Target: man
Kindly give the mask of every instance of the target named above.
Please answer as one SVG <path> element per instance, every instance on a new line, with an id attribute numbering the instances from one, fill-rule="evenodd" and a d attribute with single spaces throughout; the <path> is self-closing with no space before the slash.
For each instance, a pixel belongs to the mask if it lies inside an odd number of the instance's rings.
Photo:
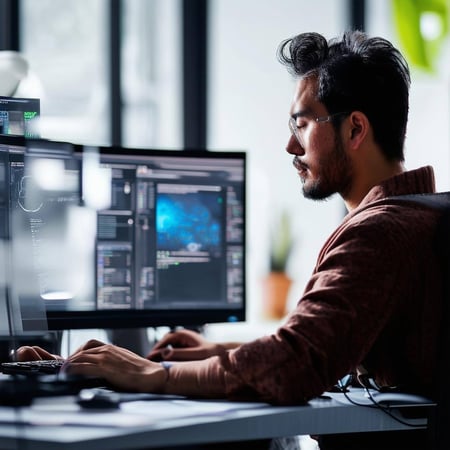
<path id="1" fill-rule="evenodd" d="M 257 399 L 277 404 L 301 404 L 331 388 L 346 374 L 358 372 L 362 380 L 371 378 L 382 387 L 396 386 L 431 395 L 436 373 L 436 354 L 442 294 L 438 263 L 432 246 L 433 234 L 439 215 L 437 211 L 388 198 L 393 196 L 435 192 L 432 167 L 405 171 L 403 148 L 407 123 L 410 76 L 407 64 L 400 53 L 388 41 L 355 31 L 344 33 L 341 39 L 328 41 L 318 33 L 305 33 L 283 42 L 279 49 L 279 59 L 297 79 L 289 120 L 291 135 L 287 147 L 303 186 L 303 193 L 308 198 L 320 200 L 337 193 L 342 197 L 348 210 L 347 216 L 322 247 L 313 273 L 297 306 L 276 333 L 245 344 L 211 344 L 195 333 L 184 331 L 167 335 L 153 350 L 147 359 L 120 348 L 92 340 L 68 359 L 68 371 L 75 373 L 102 377 L 122 389 L 235 399 Z M 361 439 L 357 436 L 333 436 L 321 439 L 321 449 L 334 448 L 336 441 L 346 448 L 383 448 L 383 440 L 370 447 L 377 438 Z M 415 445 L 424 446 L 424 432 L 409 432 L 401 436 L 402 448 Z M 20 359 L 50 357 L 41 349 L 21 348 Z M 153 362 L 148 359 L 171 360 L 170 364 Z"/>

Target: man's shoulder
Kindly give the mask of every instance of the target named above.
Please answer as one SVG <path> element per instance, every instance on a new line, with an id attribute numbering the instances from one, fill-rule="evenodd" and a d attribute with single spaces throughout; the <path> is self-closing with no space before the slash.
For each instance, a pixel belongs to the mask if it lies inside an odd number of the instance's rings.
<path id="1" fill-rule="evenodd" d="M 341 236 L 357 236 L 361 240 L 365 242 L 369 241 L 388 244 L 395 246 L 402 246 L 406 243 L 412 243 L 417 239 L 431 237 L 435 232 L 439 219 L 446 208 L 450 211 L 450 203 L 448 207 L 444 208 L 447 203 L 439 200 L 437 206 L 430 202 L 420 201 L 409 196 L 395 196 L 381 199 L 366 205 L 347 218 L 338 231 Z M 450 193 L 448 198 L 450 202 Z"/>
<path id="2" fill-rule="evenodd" d="M 450 192 L 441 192 L 439 193 L 407 194 L 403 195 L 398 195 L 381 198 L 366 204 L 349 214 L 349 220 L 356 218 L 360 219 L 364 217 L 367 219 L 374 218 L 378 220 L 388 219 L 392 216 L 399 218 L 405 218 L 414 215 L 426 215 L 429 210 L 435 213 L 439 213 L 450 210 Z"/>

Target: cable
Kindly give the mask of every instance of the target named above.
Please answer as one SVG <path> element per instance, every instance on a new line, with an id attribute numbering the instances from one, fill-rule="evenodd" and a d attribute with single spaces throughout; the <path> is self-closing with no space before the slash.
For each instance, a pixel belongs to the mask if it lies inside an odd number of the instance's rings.
<path id="1" fill-rule="evenodd" d="M 423 428 L 425 425 L 411 423 L 401 419 L 392 413 L 390 406 L 382 405 L 373 398 L 372 394 L 368 388 L 364 387 L 365 392 L 367 393 L 368 397 L 372 404 L 367 404 L 359 403 L 354 400 L 350 397 L 348 392 L 343 392 L 346 399 L 351 403 L 357 406 L 360 406 L 372 408 L 378 408 L 390 417 L 399 423 L 406 426 L 413 428 Z"/>
<path id="2" fill-rule="evenodd" d="M 336 387 L 340 392 L 344 394 L 345 398 L 353 405 L 371 408 L 377 408 L 399 423 L 406 426 L 413 428 L 423 428 L 424 426 L 420 424 L 416 424 L 408 422 L 398 417 L 392 413 L 390 406 L 386 406 L 381 404 L 375 400 L 367 385 L 368 382 L 374 390 L 380 391 L 380 388 L 375 388 L 376 384 L 371 382 L 370 383 L 370 379 L 364 380 L 359 377 L 357 379 L 359 383 L 363 388 L 372 404 L 359 403 L 350 397 L 348 388 L 354 378 L 352 375 L 348 375 L 342 379 L 338 381 Z"/>

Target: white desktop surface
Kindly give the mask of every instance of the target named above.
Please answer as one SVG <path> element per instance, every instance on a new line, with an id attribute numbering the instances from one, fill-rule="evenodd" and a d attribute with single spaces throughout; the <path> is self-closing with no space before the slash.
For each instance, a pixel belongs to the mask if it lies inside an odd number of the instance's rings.
<path id="1" fill-rule="evenodd" d="M 256 439 L 296 435 L 397 430 L 410 428 L 377 408 L 351 405 L 342 394 L 328 394 L 326 398 L 314 399 L 305 406 L 285 407 L 276 407 L 261 403 L 240 403 L 223 401 L 167 400 L 154 400 L 122 403 L 118 410 L 82 410 L 74 401 L 74 397 L 57 397 L 36 399 L 31 406 L 18 408 L 0 407 L 0 449 L 15 449 L 19 448 L 52 450 L 61 449 L 85 450 L 154 448 L 204 443 Z M 391 409 L 392 414 L 415 425 L 426 427 L 428 415 L 435 405 L 425 400 Z M 357 401 L 365 398 L 362 390 L 352 390 L 352 398 Z M 419 408 L 420 414 L 413 419 L 404 417 L 407 412 Z"/>

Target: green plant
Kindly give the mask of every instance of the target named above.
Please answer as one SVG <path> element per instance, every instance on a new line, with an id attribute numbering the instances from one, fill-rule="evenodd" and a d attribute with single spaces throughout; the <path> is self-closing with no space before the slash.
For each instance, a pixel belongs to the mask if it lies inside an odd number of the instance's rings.
<path id="1" fill-rule="evenodd" d="M 450 8 L 448 0 L 392 0 L 393 17 L 400 43 L 410 63 L 420 68 L 430 72 L 434 71 L 437 58 L 439 55 L 449 31 L 449 20 Z"/>
<path id="2" fill-rule="evenodd" d="M 291 219 L 287 211 L 283 211 L 277 218 L 275 225 L 272 229 L 270 247 L 270 272 L 285 272 L 286 268 L 293 246 L 293 240 Z"/>

